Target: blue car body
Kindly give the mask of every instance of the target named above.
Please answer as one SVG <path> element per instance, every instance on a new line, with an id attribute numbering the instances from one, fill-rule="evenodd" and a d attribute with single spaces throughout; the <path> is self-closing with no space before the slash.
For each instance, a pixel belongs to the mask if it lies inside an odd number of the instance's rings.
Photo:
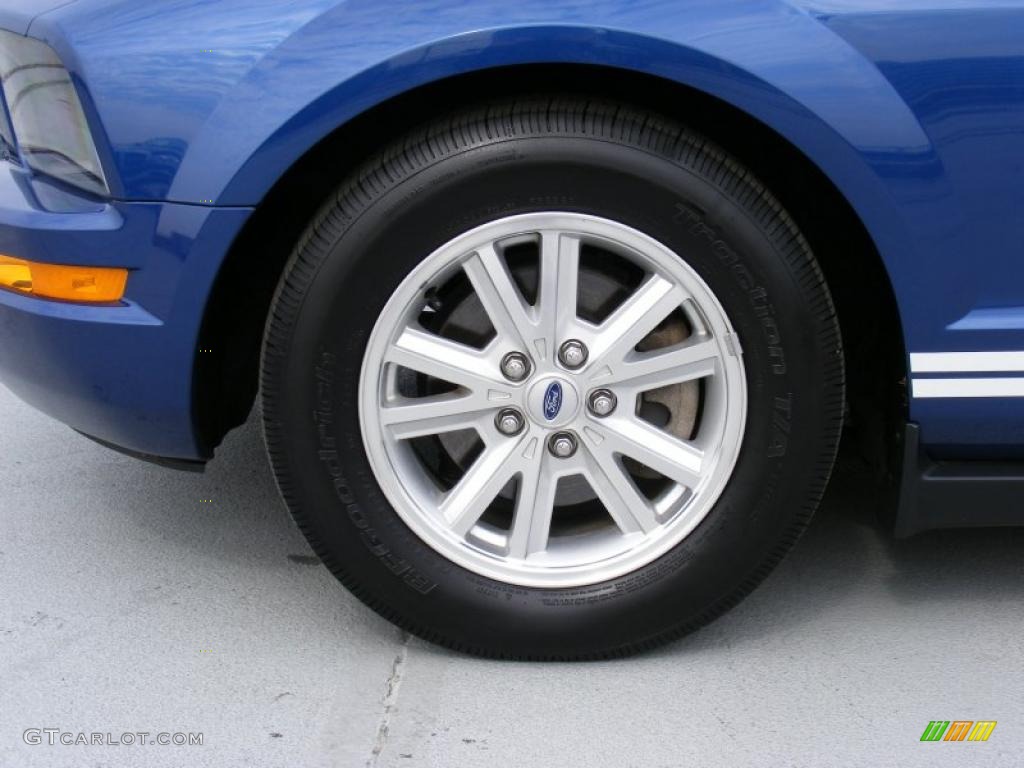
<path id="1" fill-rule="evenodd" d="M 847 201 L 875 246 L 897 301 L 909 382 L 909 414 L 926 449 L 951 455 L 1019 458 L 1024 452 L 1024 31 L 1024 2 L 1013 0 L 695 0 L 636 2 L 621 0 L 522 0 L 513 4 L 479 0 L 293 0 L 15 0 L 0 8 L 0 28 L 43 40 L 56 51 L 74 78 L 110 185 L 111 199 L 84 197 L 8 161 L 0 165 L 0 253 L 59 263 L 122 266 L 132 270 L 123 306 L 81 306 L 0 291 L 0 378 L 21 397 L 83 432 L 131 451 L 179 459 L 206 460 L 212 449 L 196 431 L 194 382 L 202 324 L 220 268 L 240 232 L 279 180 L 324 138 L 386 102 L 432 82 L 523 65 L 583 65 L 650 76 L 708 94 L 772 130 L 814 164 Z M 863 296 L 865 314 L 879 297 Z"/>

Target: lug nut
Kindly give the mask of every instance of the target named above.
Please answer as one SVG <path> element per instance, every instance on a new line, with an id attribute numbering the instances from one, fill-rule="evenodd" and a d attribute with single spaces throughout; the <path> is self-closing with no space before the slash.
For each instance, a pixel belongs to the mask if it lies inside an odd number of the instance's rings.
<path id="1" fill-rule="evenodd" d="M 577 438 L 572 432 L 556 432 L 549 438 L 548 445 L 549 451 L 555 456 L 559 458 L 569 458 L 577 451 Z"/>
<path id="2" fill-rule="evenodd" d="M 523 380 L 529 372 L 529 362 L 524 354 L 517 352 L 510 352 L 504 356 L 501 362 L 501 370 L 504 376 L 510 380 L 516 382 Z"/>
<path id="3" fill-rule="evenodd" d="M 613 412 L 617 405 L 617 399 L 613 392 L 607 389 L 601 389 L 592 390 L 588 398 L 588 407 L 592 414 L 599 417 L 603 417 L 607 416 Z"/>
<path id="4" fill-rule="evenodd" d="M 498 413 L 495 419 L 495 423 L 498 430 L 503 434 L 509 436 L 513 436 L 519 434 L 525 426 L 525 421 L 523 416 L 518 410 L 511 408 L 505 408 Z"/>
<path id="5" fill-rule="evenodd" d="M 575 340 L 569 340 L 562 344 L 559 350 L 559 358 L 562 364 L 567 368 L 572 369 L 576 369 L 580 367 L 586 362 L 588 355 L 587 349 L 581 341 Z"/>

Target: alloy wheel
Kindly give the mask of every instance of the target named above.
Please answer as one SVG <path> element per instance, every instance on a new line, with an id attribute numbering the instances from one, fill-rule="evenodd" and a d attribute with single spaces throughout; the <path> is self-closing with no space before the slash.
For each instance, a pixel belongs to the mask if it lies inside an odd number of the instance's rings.
<path id="1" fill-rule="evenodd" d="M 746 380 L 738 340 L 720 303 L 683 257 L 625 224 L 581 213 L 541 212 L 502 218 L 466 232 L 434 251 L 396 290 L 376 322 L 362 363 L 359 426 L 376 480 L 404 522 L 433 549 L 462 568 L 506 583 L 537 587 L 567 587 L 601 582 L 641 568 L 674 547 L 708 515 L 735 467 L 746 419 Z"/>

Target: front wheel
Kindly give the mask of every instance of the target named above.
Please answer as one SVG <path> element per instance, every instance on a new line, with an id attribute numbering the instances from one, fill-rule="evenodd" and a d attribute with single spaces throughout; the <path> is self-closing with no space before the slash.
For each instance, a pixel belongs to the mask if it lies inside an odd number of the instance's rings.
<path id="1" fill-rule="evenodd" d="M 804 240 L 774 198 L 734 160 L 700 137 L 664 118 L 614 105 L 563 98 L 489 105 L 428 126 L 380 154 L 346 182 L 313 223 L 287 266 L 267 324 L 262 385 L 267 445 L 283 496 L 316 551 L 342 582 L 373 609 L 420 636 L 473 653 L 524 658 L 589 658 L 628 653 L 673 638 L 712 619 L 749 592 L 796 540 L 817 505 L 834 460 L 843 402 L 842 357 L 836 320 L 825 283 Z"/>

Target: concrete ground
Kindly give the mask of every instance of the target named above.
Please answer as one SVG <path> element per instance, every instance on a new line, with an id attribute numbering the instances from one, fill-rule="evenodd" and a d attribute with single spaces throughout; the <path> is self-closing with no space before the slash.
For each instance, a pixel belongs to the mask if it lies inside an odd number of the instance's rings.
<path id="1" fill-rule="evenodd" d="M 735 611 L 687 639 L 637 659 L 580 665 L 500 663 L 467 658 L 407 637 L 358 603 L 317 563 L 277 497 L 255 420 L 230 438 L 204 476 L 178 473 L 122 457 L 37 414 L 0 387 L 0 764 L 5 768 L 112 766 L 318 767 L 629 766 L 1019 766 L 1024 742 L 1024 530 L 934 533 L 895 543 L 871 522 L 873 500 L 856 478 L 843 473 L 805 539 L 769 580 Z M 30 728 L 102 734 L 202 732 L 203 745 L 73 745 L 25 744 L 24 732 Z M 988 743 L 920 743 L 929 720 L 998 720 Z"/>

